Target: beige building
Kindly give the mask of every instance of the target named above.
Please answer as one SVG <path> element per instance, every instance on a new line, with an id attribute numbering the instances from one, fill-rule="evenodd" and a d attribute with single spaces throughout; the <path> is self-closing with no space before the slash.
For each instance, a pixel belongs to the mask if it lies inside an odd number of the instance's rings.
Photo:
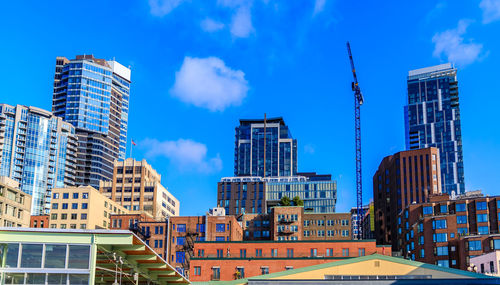
<path id="1" fill-rule="evenodd" d="M 19 183 L 16 181 L 8 177 L 2 176 L 0 179 L 0 227 L 30 227 L 30 217 L 32 197 L 19 189 Z"/>
<path id="2" fill-rule="evenodd" d="M 49 220 L 50 228 L 71 229 L 106 229 L 110 227 L 110 218 L 112 214 L 128 214 L 127 210 L 119 204 L 107 198 L 94 188 L 90 186 L 80 186 L 78 187 L 54 188 L 52 191 L 52 201 Z"/>
<path id="3" fill-rule="evenodd" d="M 112 181 L 100 181 L 100 192 L 106 196 L 124 207 L 132 213 L 146 212 L 152 215 L 156 219 L 162 220 L 168 216 L 179 216 L 179 211 L 180 203 L 166 188 L 161 185 L 161 175 L 156 172 L 145 160 L 137 161 L 131 158 L 121 161 L 115 161 Z"/>

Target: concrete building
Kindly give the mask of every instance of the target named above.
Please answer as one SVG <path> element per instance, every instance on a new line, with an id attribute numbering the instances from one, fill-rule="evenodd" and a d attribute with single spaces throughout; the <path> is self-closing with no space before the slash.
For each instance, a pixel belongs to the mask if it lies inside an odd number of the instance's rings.
<path id="1" fill-rule="evenodd" d="M 376 253 L 390 255 L 391 251 L 390 246 L 377 246 L 374 240 L 356 241 L 332 241 L 328 242 L 306 241 L 273 241 L 265 242 L 261 241 L 217 242 L 200 241 L 195 243 L 194 252 L 196 256 L 191 259 L 190 280 L 194 282 L 221 281 L 226 281 L 273 273 L 336 261 L 344 260 L 348 258 L 369 255 Z"/>
<path id="2" fill-rule="evenodd" d="M 289 129 L 282 117 L 277 118 L 261 119 L 241 119 L 239 126 L 235 128 L 235 140 L 234 173 L 235 176 L 258 176 L 263 177 L 294 176 L 297 172 L 297 140 L 293 138 Z"/>
<path id="3" fill-rule="evenodd" d="M 459 285 L 474 284 L 498 284 L 500 279 L 476 273 L 460 270 L 440 267 L 433 265 L 377 254 L 362 256 L 336 261 L 330 261 L 314 265 L 275 272 L 267 274 L 271 269 L 264 266 L 261 268 L 262 274 L 249 278 L 245 270 L 245 278 L 229 281 L 212 281 L 207 284 L 246 285 L 314 285 L 318 284 L 331 285 L 345 285 L 349 284 L 366 285 L 388 285 L 405 284 L 409 285 L 432 284 L 455 284 Z M 226 269 L 242 272 L 238 265 L 239 261 L 235 260 L 232 267 Z M 201 265 L 199 271 L 201 277 L 204 272 Z M 193 276 L 193 282 L 200 277 Z M 215 265 L 211 271 L 217 272 Z M 222 276 L 221 267 L 218 272 Z M 264 265 L 267 260 L 261 260 Z M 211 277 L 218 277 L 214 273 Z M 238 278 L 235 273 L 234 279 Z"/>
<path id="4" fill-rule="evenodd" d="M 219 206 L 225 208 L 227 213 L 231 215 L 268 213 L 272 207 L 278 205 L 282 197 L 286 196 L 291 199 L 297 196 L 303 200 L 305 209 L 317 213 L 334 213 L 337 196 L 337 188 L 336 181 L 332 180 L 330 175 L 318 175 L 313 172 L 300 173 L 296 176 L 288 177 L 224 177 L 218 184 L 218 189 L 217 198 Z"/>
<path id="5" fill-rule="evenodd" d="M 75 128 L 70 124 L 55 116 L 50 112 L 39 108 L 19 105 L 13 106 L 5 104 L 0 104 L 0 176 L 7 176 L 19 182 L 19 186 L 22 191 L 32 196 L 31 211 L 33 215 L 47 214 L 50 208 L 51 189 L 57 187 L 71 186 L 75 184 L 75 177 L 77 138 L 75 134 Z"/>
<path id="6" fill-rule="evenodd" d="M 494 251 L 470 258 L 470 264 L 468 270 L 492 276 L 500 277 L 500 250 L 496 250 Z"/>
<path id="7" fill-rule="evenodd" d="M 405 257 L 426 263 L 435 264 L 445 267 L 451 267 L 465 270 L 471 265 L 470 258 L 500 249 L 499 217 L 500 213 L 500 196 L 490 197 L 478 197 L 475 193 L 469 197 L 467 193 L 450 200 L 449 195 L 445 194 L 430 197 L 429 203 L 409 204 L 397 218 L 398 248 Z"/>
<path id="8" fill-rule="evenodd" d="M 173 267 L 167 263 L 139 238 L 129 231 L 109 230 L 72 230 L 50 229 L 16 228 L 0 228 L 0 251 L 2 258 L 2 266 L 0 270 L 0 284 L 130 284 L 157 284 L 161 285 L 176 284 L 191 284 L 188 280 L 175 271 Z"/>
<path id="9" fill-rule="evenodd" d="M 439 192 L 460 194 L 465 192 L 465 186 L 461 128 L 461 120 L 458 88 L 457 69 L 449 63 L 409 71 L 407 82 L 408 92 L 408 103 L 405 107 L 405 123 L 406 145 L 407 150 L 421 149 L 431 147 L 439 148 L 441 183 Z"/>
<path id="10" fill-rule="evenodd" d="M 430 148 L 404 151 L 388 156 L 383 159 L 373 177 L 373 193 L 375 212 L 375 238 L 379 244 L 392 244 L 394 252 L 397 248 L 397 227 L 396 218 L 405 207 L 413 203 L 419 203 L 426 202 L 429 195 L 441 193 L 440 162 L 439 150 L 432 147 Z"/>
<path id="11" fill-rule="evenodd" d="M 112 214 L 124 214 L 129 212 L 119 204 L 101 194 L 97 190 L 90 186 L 80 186 L 78 187 L 55 188 L 52 192 L 52 206 L 50 212 L 49 227 L 53 229 L 108 229 L 110 226 L 110 219 Z"/>
<path id="12" fill-rule="evenodd" d="M 19 189 L 19 183 L 11 178 L 3 176 L 0 176 L 0 226 L 5 227 L 29 227 L 30 223 L 31 200 L 31 196 L 25 193 Z"/>
<path id="13" fill-rule="evenodd" d="M 137 161 L 131 158 L 121 161 L 114 161 L 113 177 L 111 181 L 100 181 L 100 192 L 107 197 L 120 204 L 132 213 L 146 212 L 152 215 L 155 219 L 162 220 L 169 216 L 175 216 L 179 215 L 180 209 L 180 203 L 161 183 L 161 175 L 156 172 L 145 160 Z"/>
<path id="14" fill-rule="evenodd" d="M 52 108 L 53 114 L 75 126 L 78 139 L 77 173 L 76 180 L 77 185 L 89 185 L 98 189 L 100 180 L 108 181 L 112 179 L 114 160 L 125 159 L 127 139 L 131 70 L 116 61 L 96 58 L 92 55 L 78 55 L 75 59 L 69 60 L 64 57 L 57 57 L 56 62 Z"/>

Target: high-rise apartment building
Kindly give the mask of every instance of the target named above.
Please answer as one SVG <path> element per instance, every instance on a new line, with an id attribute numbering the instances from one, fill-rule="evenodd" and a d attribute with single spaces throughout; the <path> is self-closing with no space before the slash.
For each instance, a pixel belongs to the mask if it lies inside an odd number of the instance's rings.
<path id="1" fill-rule="evenodd" d="M 254 120 L 246 119 L 241 119 L 240 124 L 236 129 L 234 167 L 234 176 L 260 176 L 262 177 L 291 176 L 296 175 L 297 171 L 297 140 L 293 138 L 291 133 L 283 118 L 258 119 Z"/>
<path id="2" fill-rule="evenodd" d="M 161 183 L 161 175 L 156 172 L 145 160 L 137 161 L 131 158 L 121 161 L 115 161 L 112 181 L 100 181 L 100 190 L 105 196 L 122 205 L 133 213 L 137 213 L 143 211 L 148 213 L 156 219 L 163 220 L 168 216 L 179 216 L 180 203 Z"/>
<path id="3" fill-rule="evenodd" d="M 437 147 L 440 152 L 441 164 L 442 192 L 450 194 L 454 192 L 458 194 L 465 192 L 460 112 L 458 90 L 457 71 L 450 63 L 409 71 L 407 83 L 408 87 L 408 104 L 405 108 L 405 123 L 406 145 L 407 150 L 419 149 L 430 147 Z"/>
<path id="4" fill-rule="evenodd" d="M 132 71 L 115 61 L 109 61 L 95 58 L 91 55 L 80 55 L 72 60 L 62 57 L 57 57 L 55 74 L 52 110 L 55 115 L 72 124 L 76 127 L 76 133 L 78 137 L 78 153 L 76 185 L 90 185 L 97 189 L 101 180 L 112 180 L 113 164 L 116 159 L 125 160 L 129 106 L 130 76 Z"/>
<path id="5" fill-rule="evenodd" d="M 432 147 L 430 148 L 404 151 L 388 156 L 383 159 L 373 177 L 373 190 L 375 222 L 375 237 L 378 244 L 392 244 L 394 251 L 397 247 L 397 224 L 396 218 L 401 211 L 408 205 L 415 203 L 419 203 L 426 202 L 430 195 L 441 193 L 441 187 L 439 149 Z"/>
<path id="6" fill-rule="evenodd" d="M 307 211 L 317 213 L 331 213 L 335 212 L 337 193 L 336 181 L 331 180 L 331 175 L 318 175 L 314 173 L 297 173 L 300 174 L 296 176 L 280 177 L 228 177 L 222 178 L 218 185 L 218 200 L 219 206 L 224 207 L 227 213 L 232 215 L 256 213 L 261 214 L 270 212 L 271 207 L 278 205 L 282 197 L 286 196 L 292 199 L 297 196 L 304 201 L 304 207 Z"/>
<path id="7" fill-rule="evenodd" d="M 77 139 L 73 125 L 64 121 L 50 112 L 39 108 L 19 105 L 15 106 L 0 103 L 0 176 L 7 176 L 19 182 L 22 191 L 32 196 L 31 214 L 36 215 L 47 213 L 50 207 L 51 189 L 57 187 L 62 187 L 75 184 L 75 175 Z"/>

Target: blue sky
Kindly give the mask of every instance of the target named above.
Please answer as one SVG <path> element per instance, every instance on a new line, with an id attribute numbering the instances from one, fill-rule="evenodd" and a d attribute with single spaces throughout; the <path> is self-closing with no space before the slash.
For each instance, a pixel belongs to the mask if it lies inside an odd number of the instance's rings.
<path id="1" fill-rule="evenodd" d="M 355 204 L 353 95 L 350 89 L 351 76 L 345 43 L 350 40 L 365 103 L 362 107 L 363 165 L 364 200 L 368 201 L 372 195 L 372 175 L 383 157 L 404 149 L 404 130 L 403 107 L 406 101 L 406 77 L 408 70 L 453 61 L 458 68 L 466 186 L 469 190 L 481 189 L 489 195 L 499 194 L 500 176 L 500 133 L 497 98 L 500 93 L 498 81 L 500 58 L 500 0 L 435 1 L 358 1 L 312 0 L 308 1 L 238 0 L 181 0 L 89 1 L 11 1 L 3 3 L 0 13 L 1 52 L 0 89 L 1 102 L 36 106 L 50 110 L 54 69 L 56 56 L 72 57 L 84 53 L 107 59 L 113 58 L 132 69 L 132 80 L 128 136 L 138 143 L 132 153 L 136 159 L 146 158 L 162 175 L 162 183 L 181 200 L 181 215 L 202 214 L 216 203 L 216 184 L 221 177 L 233 175 L 234 128 L 240 118 L 253 118 L 283 116 L 298 142 L 299 171 L 331 173 L 338 182 L 338 211 L 346 211 Z"/>

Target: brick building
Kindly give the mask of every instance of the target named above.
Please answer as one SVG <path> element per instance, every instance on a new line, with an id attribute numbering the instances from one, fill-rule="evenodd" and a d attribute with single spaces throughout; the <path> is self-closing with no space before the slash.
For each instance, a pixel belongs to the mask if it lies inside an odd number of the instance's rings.
<path id="1" fill-rule="evenodd" d="M 399 152 L 393 155 L 388 156 L 383 159 L 373 177 L 373 193 L 375 212 L 375 238 L 379 244 L 392 244 L 394 252 L 397 247 L 397 227 L 396 218 L 403 209 L 414 202 L 419 203 L 426 202 L 429 195 L 441 193 L 441 186 L 439 149 L 431 147 L 429 148 L 412 150 Z"/>
<path id="2" fill-rule="evenodd" d="M 162 220 L 168 216 L 175 216 L 179 215 L 180 202 L 161 184 L 161 175 L 156 172 L 145 160 L 137 161 L 131 158 L 121 161 L 114 161 L 113 177 L 112 181 L 100 181 L 100 186 L 99 191 L 109 198 L 123 206 L 132 213 L 149 212 L 155 219 Z"/>
<path id="3" fill-rule="evenodd" d="M 194 282 L 202 282 L 214 280 L 226 281 L 288 270 L 361 256 L 377 253 L 391 256 L 391 246 L 382 246 L 376 245 L 375 240 L 351 241 L 332 241 L 328 242 L 316 241 L 268 241 L 212 242 L 204 241 L 196 242 L 194 248 L 195 257 L 191 258 L 191 264 L 189 274 L 190 280 Z"/>
<path id="4" fill-rule="evenodd" d="M 418 261 L 466 270 L 471 262 L 469 258 L 500 249 L 499 218 L 500 213 L 500 196 L 490 197 L 484 197 L 467 193 L 452 200 L 445 194 L 430 197 L 430 202 L 408 205 L 398 218 L 398 239 L 399 247 L 405 257 Z"/>
<path id="5" fill-rule="evenodd" d="M 30 217 L 30 228 L 49 228 L 49 215 L 34 215 Z"/>

